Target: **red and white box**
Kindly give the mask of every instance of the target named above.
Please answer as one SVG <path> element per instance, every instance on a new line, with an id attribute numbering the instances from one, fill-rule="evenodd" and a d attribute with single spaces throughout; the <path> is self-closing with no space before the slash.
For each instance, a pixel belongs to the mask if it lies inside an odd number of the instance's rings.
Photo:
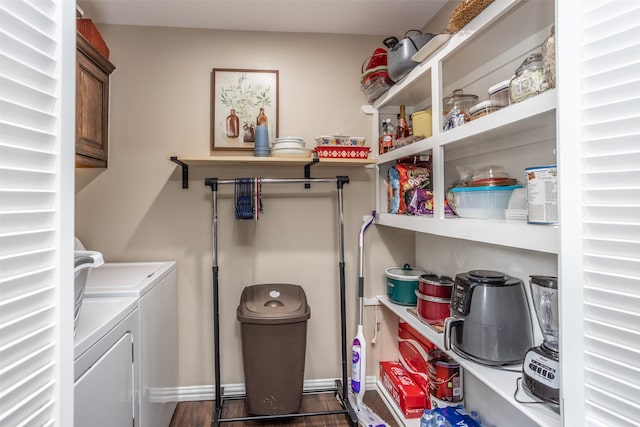
<path id="1" fill-rule="evenodd" d="M 380 375 L 383 385 L 405 417 L 409 419 L 414 418 L 420 418 L 424 411 L 427 396 L 422 388 L 413 379 L 406 371 L 399 362 L 391 361 L 380 362 Z"/>
<path id="2" fill-rule="evenodd" d="M 428 397 L 429 391 L 429 380 L 428 376 L 429 358 L 429 353 L 437 347 L 422 335 L 415 329 L 405 322 L 400 322 L 398 329 L 399 360 L 402 365 L 413 378 L 425 391 Z M 427 399 L 427 410 L 429 406 Z"/>

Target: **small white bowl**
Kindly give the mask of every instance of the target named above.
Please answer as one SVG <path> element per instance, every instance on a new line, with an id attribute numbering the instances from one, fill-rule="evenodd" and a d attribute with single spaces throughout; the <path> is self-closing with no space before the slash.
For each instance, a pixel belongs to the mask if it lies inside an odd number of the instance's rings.
<path id="1" fill-rule="evenodd" d="M 271 157 L 309 157 L 311 153 L 311 150 L 306 148 L 271 148 Z"/>
<path id="2" fill-rule="evenodd" d="M 273 143 L 273 148 L 281 149 L 296 148 L 305 148 L 305 142 L 303 141 L 299 142 L 295 141 L 287 141 L 279 142 L 277 141 Z"/>

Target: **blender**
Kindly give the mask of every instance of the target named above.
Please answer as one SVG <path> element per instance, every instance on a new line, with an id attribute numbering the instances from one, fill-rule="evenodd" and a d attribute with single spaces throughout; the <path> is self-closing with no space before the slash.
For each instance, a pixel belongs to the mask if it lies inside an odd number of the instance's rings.
<path id="1" fill-rule="evenodd" d="M 559 327 L 558 298 L 558 286 L 557 277 L 549 276 L 531 275 L 530 280 L 530 288 L 535 311 L 543 336 L 543 341 L 542 345 L 529 349 L 525 355 L 523 366 L 523 378 L 525 391 L 532 396 L 555 406 L 559 405 L 560 376 L 558 331 Z"/>

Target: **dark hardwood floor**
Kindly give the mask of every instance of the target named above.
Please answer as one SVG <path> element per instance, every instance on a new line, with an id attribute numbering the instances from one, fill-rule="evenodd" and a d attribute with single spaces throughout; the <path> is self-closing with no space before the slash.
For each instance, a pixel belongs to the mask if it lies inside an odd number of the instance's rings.
<path id="1" fill-rule="evenodd" d="M 214 408 L 214 401 L 196 401 L 194 402 L 179 402 L 169 427 L 210 427 Z M 229 422 L 219 423 L 223 427 L 229 427 L 254 426 L 258 427 L 281 426 L 296 427 L 345 426 L 349 425 L 344 414 L 336 415 L 321 415 L 274 421 L 259 421 Z M 330 410 L 341 410 L 341 405 L 332 392 L 319 394 L 303 394 L 301 412 L 314 412 Z M 392 415 L 376 391 L 366 391 L 364 399 L 365 404 L 369 407 L 392 427 L 399 427 Z M 244 400 L 224 400 L 222 418 L 246 416 Z"/>

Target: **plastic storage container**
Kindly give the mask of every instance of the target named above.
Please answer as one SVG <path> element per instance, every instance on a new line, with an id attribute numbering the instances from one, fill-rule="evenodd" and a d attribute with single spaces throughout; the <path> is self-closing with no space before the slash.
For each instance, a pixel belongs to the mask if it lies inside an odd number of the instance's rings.
<path id="1" fill-rule="evenodd" d="M 508 79 L 495 84 L 488 89 L 489 100 L 495 102 L 496 105 L 507 106 L 510 104 L 509 87 L 511 79 Z"/>
<path id="2" fill-rule="evenodd" d="M 483 101 L 471 107 L 469 111 L 471 120 L 474 120 L 499 110 L 503 107 L 495 102 L 490 100 L 486 100 L 488 101 Z"/>
<path id="3" fill-rule="evenodd" d="M 512 191 L 517 188 L 523 188 L 520 184 L 510 186 L 494 186 L 460 187 L 450 189 L 454 196 L 455 211 L 458 216 L 470 218 L 499 219 L 505 217 L 505 210 L 508 206 L 509 201 Z"/>
<path id="4" fill-rule="evenodd" d="M 431 110 L 425 110 L 416 112 L 411 115 L 413 135 L 420 136 L 427 138 L 432 136 L 432 114 Z"/>
<path id="5" fill-rule="evenodd" d="M 293 284 L 261 284 L 246 287 L 243 291 L 236 316 L 241 323 L 242 354 L 245 379 L 247 409 L 250 414 L 259 415 L 280 415 L 298 412 L 301 405 L 303 389 L 306 342 L 307 321 L 310 317 L 310 311 L 303 288 Z"/>

